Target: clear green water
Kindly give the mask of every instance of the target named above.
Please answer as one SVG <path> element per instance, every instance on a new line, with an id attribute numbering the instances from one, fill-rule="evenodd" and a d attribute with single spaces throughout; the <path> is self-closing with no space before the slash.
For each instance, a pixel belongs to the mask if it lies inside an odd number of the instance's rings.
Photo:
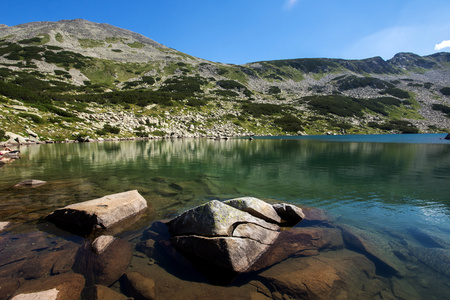
<path id="1" fill-rule="evenodd" d="M 410 242 L 426 251 L 437 247 L 430 240 L 430 236 L 440 241 L 440 247 L 450 252 L 450 142 L 442 139 L 445 135 L 427 135 L 316 137 L 238 139 L 225 140 L 187 139 L 44 145 L 21 147 L 21 158 L 0 168 L 0 221 L 11 221 L 25 224 L 20 230 L 35 226 L 38 220 L 56 208 L 118 192 L 137 189 L 153 208 L 130 230 L 138 230 L 155 220 L 169 217 L 212 199 L 226 199 L 239 196 L 253 196 L 269 201 L 280 201 L 325 209 L 339 222 L 381 234 L 387 240 L 397 242 Z M 419 264 L 426 282 L 444 282 L 436 295 L 450 294 L 449 277 L 429 265 Z M 14 189 L 13 185 L 25 179 L 46 180 L 48 184 L 32 189 Z M 429 235 L 417 234 L 417 228 Z M 450 265 L 450 257 L 444 263 Z"/>

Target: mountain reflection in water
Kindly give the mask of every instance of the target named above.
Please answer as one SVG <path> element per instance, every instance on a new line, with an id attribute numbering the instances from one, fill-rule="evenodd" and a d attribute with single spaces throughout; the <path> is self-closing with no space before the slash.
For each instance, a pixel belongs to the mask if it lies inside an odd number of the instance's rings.
<path id="1" fill-rule="evenodd" d="M 151 209 L 120 235 L 126 237 L 133 236 L 132 243 L 138 243 L 140 235 L 153 221 L 171 217 L 185 210 L 214 199 L 222 200 L 242 196 L 253 196 L 272 203 L 281 201 L 326 210 L 334 219 L 333 227 L 345 226 L 363 231 L 369 240 L 384 242 L 391 258 L 401 265 L 404 274 L 389 279 L 394 289 L 393 294 L 400 299 L 411 286 L 417 299 L 439 299 L 450 294 L 449 278 L 450 260 L 450 142 L 441 141 L 442 135 L 414 135 L 408 141 L 404 135 L 395 140 L 391 135 L 384 141 L 381 136 L 347 137 L 256 138 L 251 141 L 244 139 L 219 140 L 201 139 L 181 139 L 45 145 L 21 147 L 21 158 L 0 168 L 2 183 L 0 187 L 0 221 L 13 221 L 12 232 L 5 232 L 2 236 L 35 230 L 42 227 L 42 218 L 55 209 L 71 204 L 129 190 L 136 189 L 148 202 Z M 45 185 L 29 189 L 12 187 L 24 179 L 36 179 L 48 181 Z M 177 269 L 178 277 L 187 280 L 186 275 Z M 432 259 L 432 255 L 440 258 L 439 263 Z M 151 266 L 164 269 L 164 264 Z M 329 259 L 324 256 L 321 265 Z"/>

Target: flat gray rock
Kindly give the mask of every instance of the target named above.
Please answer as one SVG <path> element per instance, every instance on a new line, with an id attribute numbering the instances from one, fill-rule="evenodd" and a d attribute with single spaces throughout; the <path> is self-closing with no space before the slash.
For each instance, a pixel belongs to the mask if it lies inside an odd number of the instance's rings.
<path id="1" fill-rule="evenodd" d="M 54 212 L 47 216 L 47 220 L 51 221 L 60 227 L 70 231 L 82 234 L 88 234 L 93 230 L 97 228 L 107 229 L 122 221 L 138 214 L 147 208 L 147 201 L 135 190 L 109 195 L 104 197 L 67 206 L 63 208 L 55 210 Z"/>

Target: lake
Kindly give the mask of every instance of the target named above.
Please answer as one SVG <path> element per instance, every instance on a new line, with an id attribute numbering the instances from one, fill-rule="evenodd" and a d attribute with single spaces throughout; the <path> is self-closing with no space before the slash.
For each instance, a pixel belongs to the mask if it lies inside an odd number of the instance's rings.
<path id="1" fill-rule="evenodd" d="M 0 236 L 17 235 L 39 230 L 48 225 L 42 218 L 57 208 L 115 193 L 136 189 L 147 201 L 151 208 L 136 222 L 118 235 L 134 244 L 138 243 L 143 231 L 154 221 L 173 217 L 182 212 L 213 199 L 223 200 L 243 196 L 257 197 L 270 203 L 283 202 L 325 210 L 333 219 L 332 227 L 341 225 L 363 231 L 372 243 L 385 242 L 386 256 L 395 261 L 403 271 L 393 276 L 381 270 L 378 254 L 367 256 L 378 267 L 376 275 L 380 282 L 388 282 L 391 294 L 398 298 L 431 299 L 442 299 L 450 293 L 450 141 L 443 139 L 447 134 L 420 134 L 412 135 L 313 136 L 291 137 L 256 137 L 252 140 L 244 139 L 215 140 L 207 139 L 175 139 L 21 146 L 21 158 L 0 168 L 0 221 L 11 221 L 15 226 Z M 223 288 L 210 285 L 195 275 L 191 278 L 182 271 L 169 273 L 186 283 L 199 282 L 212 294 Z M 14 188 L 15 184 L 26 179 L 37 179 L 47 181 L 45 185 L 32 189 Z M 61 236 L 80 244 L 83 239 L 49 228 L 46 233 L 52 236 Z M 237 289 L 261 275 L 257 275 L 252 279 L 238 281 L 230 286 L 228 298 Z M 135 250 L 133 265 L 146 264 L 148 259 Z M 163 264 L 155 263 L 151 267 L 164 269 Z M 270 288 L 264 293 L 276 298 Z M 113 288 L 118 291 L 120 286 L 116 283 Z M 359 253 L 361 249 L 350 249 Z"/>

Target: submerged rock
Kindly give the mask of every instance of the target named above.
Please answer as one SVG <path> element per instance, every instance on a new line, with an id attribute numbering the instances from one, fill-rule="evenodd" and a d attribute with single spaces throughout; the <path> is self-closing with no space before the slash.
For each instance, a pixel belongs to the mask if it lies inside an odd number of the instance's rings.
<path id="1" fill-rule="evenodd" d="M 155 282 L 151 279 L 144 276 L 137 272 L 127 272 L 124 276 L 123 280 L 126 292 L 127 295 L 132 297 L 135 299 L 145 299 L 151 300 L 155 299 L 155 292 L 154 290 L 155 286 Z"/>
<path id="2" fill-rule="evenodd" d="M 450 277 L 450 249 L 432 248 L 426 248 L 422 247 L 408 246 L 408 250 L 413 256 L 417 258 L 426 265 L 438 272 L 446 276 Z"/>
<path id="3" fill-rule="evenodd" d="M 19 288 L 19 289 L 10 300 L 29 299 L 45 299 L 51 300 L 55 299 L 78 300 L 84 287 L 85 281 L 82 275 L 78 274 L 64 274 L 33 281 L 29 281 Z"/>
<path id="4" fill-rule="evenodd" d="M 125 300 L 129 299 L 128 297 L 113 290 L 105 286 L 101 285 L 94 285 L 88 288 L 83 292 L 82 299 L 91 300 Z"/>
<path id="5" fill-rule="evenodd" d="M 404 265 L 394 253 L 394 251 L 388 241 L 387 241 L 381 236 L 371 232 L 362 230 L 358 228 L 348 225 L 340 225 L 338 226 L 342 231 L 342 235 L 347 246 L 365 254 L 386 271 L 395 275 L 403 276 L 406 272 Z"/>
<path id="6" fill-rule="evenodd" d="M 40 186 L 46 183 L 46 181 L 37 180 L 31 179 L 26 180 L 22 181 L 18 183 L 13 187 L 35 187 Z"/>
<path id="7" fill-rule="evenodd" d="M 132 250 L 130 244 L 125 240 L 120 239 L 107 236 L 100 236 L 91 243 L 87 243 L 82 247 L 79 250 L 75 258 L 75 263 L 73 267 L 74 271 L 81 274 L 85 277 L 88 284 L 99 284 L 108 286 L 118 280 L 123 275 L 130 264 L 132 257 Z"/>
<path id="8" fill-rule="evenodd" d="M 317 256 L 289 259 L 268 269 L 260 274 L 261 277 L 275 292 L 271 295 L 278 296 L 282 299 L 368 299 L 385 289 L 388 287 L 375 278 L 375 265 L 363 255 L 347 250 L 339 250 L 341 251 L 324 252 Z"/>
<path id="9" fill-rule="evenodd" d="M 290 230 L 283 230 L 276 241 L 256 262 L 248 271 L 257 271 L 276 264 L 291 257 L 315 256 L 319 255 L 319 251 L 326 250 L 334 250 L 344 248 L 344 244 L 340 229 L 334 228 L 312 227 L 300 228 L 295 227 Z"/>
<path id="10" fill-rule="evenodd" d="M 125 220 L 142 212 L 147 208 L 147 201 L 135 190 L 119 193 L 92 200 L 70 205 L 55 211 L 45 218 L 58 226 L 69 231 L 84 235 L 90 233 L 95 229 L 108 229 L 120 222 Z"/>

